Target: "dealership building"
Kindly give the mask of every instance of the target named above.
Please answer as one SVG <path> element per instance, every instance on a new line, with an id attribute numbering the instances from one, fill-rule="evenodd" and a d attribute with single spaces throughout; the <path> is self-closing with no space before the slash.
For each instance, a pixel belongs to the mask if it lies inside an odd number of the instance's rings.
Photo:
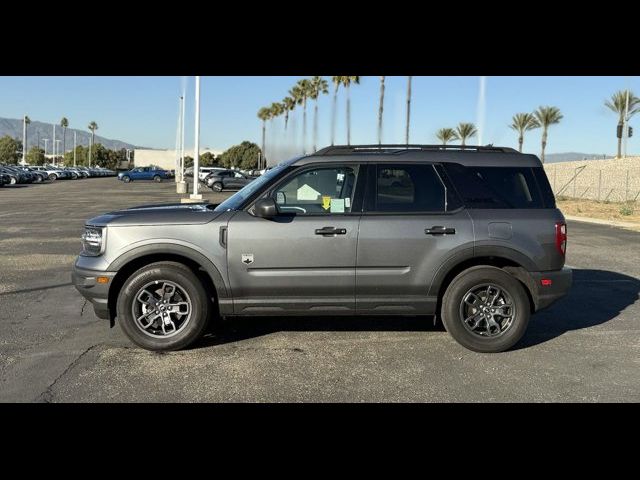
<path id="1" fill-rule="evenodd" d="M 152 166 L 157 166 L 163 169 L 170 170 L 175 170 L 178 164 L 176 164 L 179 154 L 177 154 L 175 149 L 170 150 L 152 149 L 134 149 L 134 165 L 137 167 Z M 215 150 L 207 148 L 200 148 L 200 155 L 209 152 L 216 156 L 222 154 L 222 151 Z M 194 149 L 185 149 L 185 157 L 194 157 Z"/>

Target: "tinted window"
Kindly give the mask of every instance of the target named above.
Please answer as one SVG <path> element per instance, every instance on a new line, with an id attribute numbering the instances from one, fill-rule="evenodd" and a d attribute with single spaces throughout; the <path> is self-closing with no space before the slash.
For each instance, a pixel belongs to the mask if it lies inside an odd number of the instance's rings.
<path id="1" fill-rule="evenodd" d="M 301 214 L 322 214 L 327 213 L 338 214 L 351 212 L 359 166 L 344 167 L 319 168 L 305 171 L 297 175 L 277 188 L 273 194 L 280 211 Z"/>
<path id="2" fill-rule="evenodd" d="M 445 188 L 432 165 L 421 165 L 395 164 L 393 165 L 377 165 L 376 177 L 375 211 L 384 212 L 445 212 Z"/>
<path id="3" fill-rule="evenodd" d="M 545 208 L 532 168 L 524 167 L 466 167 L 456 164 L 445 164 L 445 170 L 468 208 L 515 208 L 522 209 Z"/>

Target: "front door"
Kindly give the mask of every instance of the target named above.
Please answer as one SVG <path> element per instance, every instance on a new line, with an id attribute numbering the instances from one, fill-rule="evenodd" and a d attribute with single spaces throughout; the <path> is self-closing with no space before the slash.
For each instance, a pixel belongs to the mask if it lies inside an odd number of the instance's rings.
<path id="1" fill-rule="evenodd" d="M 435 312 L 437 297 L 429 292 L 434 276 L 445 260 L 457 254 L 471 253 L 473 248 L 473 234 L 472 223 L 467 212 L 454 204 L 455 199 L 434 165 L 414 163 L 410 164 L 385 164 L 371 165 L 365 207 L 361 221 L 357 254 L 357 312 L 367 314 L 401 313 L 408 314 L 431 314 Z"/>
<path id="2" fill-rule="evenodd" d="M 253 216 L 250 210 L 237 212 L 229 221 L 227 239 L 228 270 L 234 302 L 234 313 L 239 315 L 291 313 L 312 314 L 353 314 L 355 310 L 355 278 L 356 250 L 361 207 L 361 194 L 356 187 L 359 176 L 359 165 L 308 166 L 293 173 L 266 193 L 277 201 L 280 214 L 271 220 Z"/>

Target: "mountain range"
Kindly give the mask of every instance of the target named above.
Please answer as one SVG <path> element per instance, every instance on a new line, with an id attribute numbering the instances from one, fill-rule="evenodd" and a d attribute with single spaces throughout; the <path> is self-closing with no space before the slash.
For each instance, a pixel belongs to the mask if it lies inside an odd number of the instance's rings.
<path id="1" fill-rule="evenodd" d="M 40 147 L 44 149 L 44 139 L 48 138 L 47 147 L 47 154 L 52 153 L 53 124 L 33 120 L 27 127 L 27 148 L 28 150 L 39 142 Z M 23 119 L 18 119 L 0 118 L 0 137 L 8 135 L 22 142 L 23 130 Z M 71 128 L 66 128 L 66 150 L 73 150 L 74 132 L 77 132 L 77 145 L 82 145 L 87 146 L 91 137 L 91 133 L 85 130 L 79 130 Z M 109 139 L 95 134 L 95 143 L 101 143 L 105 148 L 118 150 L 123 149 L 133 149 L 137 147 L 129 143 L 118 140 Z M 56 139 L 61 140 L 57 149 L 62 150 L 62 138 L 63 132 L 61 127 L 57 124 L 56 129 Z"/>

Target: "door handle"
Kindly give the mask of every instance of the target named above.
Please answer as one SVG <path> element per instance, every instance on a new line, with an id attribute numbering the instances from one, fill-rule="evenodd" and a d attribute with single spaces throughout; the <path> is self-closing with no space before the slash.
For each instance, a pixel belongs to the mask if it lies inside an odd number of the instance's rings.
<path id="1" fill-rule="evenodd" d="M 456 232 L 455 228 L 446 227 L 440 226 L 433 226 L 433 227 L 425 229 L 425 234 L 430 235 L 444 235 L 455 234 Z"/>
<path id="2" fill-rule="evenodd" d="M 345 235 L 348 231 L 344 228 L 324 227 L 321 229 L 316 229 L 315 232 L 316 235 L 330 236 L 337 235 Z"/>

